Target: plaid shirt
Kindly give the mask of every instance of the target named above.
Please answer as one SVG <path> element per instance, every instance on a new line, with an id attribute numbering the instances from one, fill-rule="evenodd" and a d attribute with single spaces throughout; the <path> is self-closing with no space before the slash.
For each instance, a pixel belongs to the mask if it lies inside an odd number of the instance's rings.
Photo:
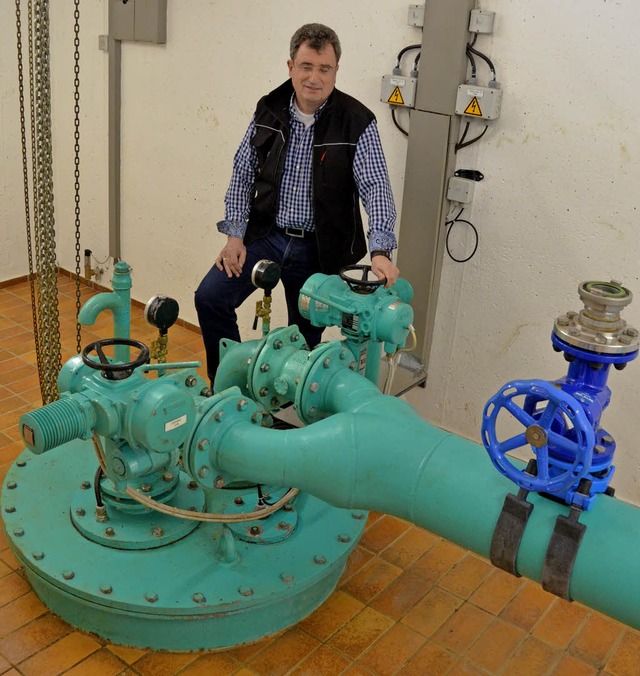
<path id="1" fill-rule="evenodd" d="M 388 176 L 386 164 L 375 120 L 368 125 L 358 140 L 353 163 L 353 172 L 358 191 L 369 219 L 368 241 L 370 250 L 394 250 L 397 245 L 393 230 L 396 218 L 396 211 Z M 296 116 L 293 95 L 290 105 L 290 132 L 280 188 L 276 223 L 278 227 L 302 228 L 309 231 L 314 230 L 312 169 L 314 125 L 307 127 Z M 253 117 L 234 158 L 231 180 L 225 199 L 225 219 L 217 224 L 219 232 L 230 236 L 244 238 L 253 195 L 255 175 L 257 168 L 257 154 L 250 142 L 256 130 Z M 325 104 L 323 104 L 314 114 L 316 121 Z"/>

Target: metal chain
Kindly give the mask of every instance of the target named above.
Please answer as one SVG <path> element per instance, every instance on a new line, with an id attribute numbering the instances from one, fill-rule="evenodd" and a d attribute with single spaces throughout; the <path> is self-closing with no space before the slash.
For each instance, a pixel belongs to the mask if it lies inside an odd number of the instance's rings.
<path id="1" fill-rule="evenodd" d="M 35 207 L 38 211 L 38 226 L 36 234 L 40 256 L 38 267 L 40 278 L 39 316 L 42 341 L 40 376 L 44 383 L 43 403 L 49 403 L 58 398 L 57 377 L 61 364 L 60 330 L 57 291 L 57 268 L 55 246 L 55 228 L 53 185 L 51 109 L 50 50 L 49 0 L 36 0 L 34 16 L 35 106 L 36 148 L 36 171 L 37 183 Z"/>
<path id="2" fill-rule="evenodd" d="M 80 149 L 80 79 L 79 48 L 80 44 L 79 29 L 79 0 L 75 0 L 74 5 L 74 177 L 75 199 L 75 251 L 76 273 L 76 352 L 80 353 L 82 349 L 81 344 L 81 326 L 78 320 L 81 306 L 80 279 L 81 268 L 80 263 Z"/>
<path id="3" fill-rule="evenodd" d="M 16 25 L 19 93 L 20 124 L 25 208 L 26 232 L 30 293 L 31 299 L 32 319 L 37 363 L 40 364 L 40 341 L 38 335 L 38 325 L 36 308 L 35 279 L 33 264 L 33 255 L 29 179 L 27 152 L 26 123 L 25 113 L 23 49 L 22 28 L 20 0 L 16 0 Z M 29 62 L 32 63 L 32 44 L 30 39 L 29 46 Z M 31 68 L 29 74 L 31 77 Z"/>

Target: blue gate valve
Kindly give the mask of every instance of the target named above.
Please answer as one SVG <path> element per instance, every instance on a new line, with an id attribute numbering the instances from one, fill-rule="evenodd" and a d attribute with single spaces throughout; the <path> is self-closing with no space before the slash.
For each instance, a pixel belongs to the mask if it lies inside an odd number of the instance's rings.
<path id="1" fill-rule="evenodd" d="M 524 380 L 510 382 L 488 401 L 484 410 L 482 428 L 483 442 L 495 467 L 522 489 L 543 493 L 582 509 L 589 509 L 598 493 L 614 494 L 610 484 L 614 472 L 613 457 L 616 445 L 614 439 L 600 424 L 601 416 L 610 402 L 611 394 L 607 381 L 611 364 L 619 371 L 638 356 L 639 332 L 620 317 L 620 311 L 632 301 L 632 293 L 618 282 L 587 281 L 579 284 L 578 293 L 584 305 L 580 312 L 568 312 L 556 319 L 551 338 L 554 351 L 562 352 L 569 363 L 568 374 L 554 381 Z M 500 438 L 498 418 L 504 410 L 526 429 L 506 438 Z M 529 446 L 537 462 L 523 469 L 507 455 L 511 452 Z"/>

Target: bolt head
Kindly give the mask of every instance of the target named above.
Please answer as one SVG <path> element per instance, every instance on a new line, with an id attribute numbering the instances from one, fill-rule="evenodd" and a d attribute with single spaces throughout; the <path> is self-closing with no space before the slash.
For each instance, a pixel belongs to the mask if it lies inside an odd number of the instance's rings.
<path id="1" fill-rule="evenodd" d="M 112 589 L 111 585 L 101 585 L 100 587 L 100 591 L 101 593 L 106 595 L 111 594 L 113 590 Z"/>
<path id="2" fill-rule="evenodd" d="M 160 527 L 154 527 L 152 530 L 152 535 L 156 537 L 160 537 L 164 535 L 164 530 Z"/>
<path id="3" fill-rule="evenodd" d="M 569 318 L 565 316 L 561 316 L 556 320 L 558 325 L 561 326 L 567 326 L 571 323 L 570 322 Z"/>
<path id="4" fill-rule="evenodd" d="M 239 505 L 243 505 L 244 503 L 244 499 L 240 496 L 236 496 L 234 499 L 234 504 Z"/>
<path id="5" fill-rule="evenodd" d="M 151 492 L 152 488 L 151 484 L 145 483 L 143 484 L 141 484 L 140 489 L 144 492 L 148 493 Z"/>
<path id="6" fill-rule="evenodd" d="M 41 551 L 35 551 L 37 552 L 33 552 L 32 555 L 35 560 L 42 560 L 44 557 L 45 556 L 43 552 Z"/>
<path id="7" fill-rule="evenodd" d="M 173 474 L 169 472 L 163 474 L 163 480 L 166 482 L 170 482 L 174 480 L 174 474 Z"/>
<path id="8" fill-rule="evenodd" d="M 193 481 L 189 481 L 188 485 L 188 489 L 192 490 L 196 490 L 198 486 L 197 482 L 192 480 Z"/>
<path id="9" fill-rule="evenodd" d="M 283 506 L 284 511 L 289 512 L 293 511 L 293 505 L 290 503 L 285 503 L 284 508 Z"/>
<path id="10" fill-rule="evenodd" d="M 239 594 L 243 595 L 244 596 L 250 596 L 254 593 L 252 588 L 245 586 L 240 586 L 238 589 Z"/>
<path id="11" fill-rule="evenodd" d="M 283 583 L 288 584 L 294 581 L 294 577 L 292 574 L 288 573 L 283 573 L 280 575 L 280 579 L 281 579 Z"/>
<path id="12" fill-rule="evenodd" d="M 317 382 L 312 382 L 309 389 L 310 389 L 310 391 L 314 393 L 318 391 L 319 389 L 319 383 Z"/>
<path id="13" fill-rule="evenodd" d="M 328 369 L 331 363 L 331 359 L 330 358 L 326 358 L 323 362 L 323 367 L 326 369 Z"/>
<path id="14" fill-rule="evenodd" d="M 215 422 L 221 422 L 222 419 L 224 415 L 224 411 L 216 411 L 214 414 L 213 418 Z"/>
<path id="15" fill-rule="evenodd" d="M 342 533 L 338 535 L 338 541 L 342 543 L 347 543 L 351 541 L 351 536 L 345 533 Z"/>
<path id="16" fill-rule="evenodd" d="M 628 327 L 625 331 L 626 335 L 627 335 L 633 338 L 638 337 L 639 333 L 638 330 L 632 327 Z"/>
<path id="17" fill-rule="evenodd" d="M 90 487 L 91 489 L 91 483 L 88 481 L 83 481 L 81 485 L 81 488 L 84 490 L 88 490 Z"/>
<path id="18" fill-rule="evenodd" d="M 269 371 L 270 369 L 270 365 L 267 363 L 265 363 L 260 366 L 260 371 L 264 373 Z"/>
<path id="19" fill-rule="evenodd" d="M 21 461 L 17 461 L 16 464 L 19 467 L 25 467 L 27 463 L 23 460 L 19 460 Z M 629 335 L 631 335 L 630 333 Z"/>
<path id="20" fill-rule="evenodd" d="M 207 438 L 203 438 L 198 442 L 197 446 L 198 450 L 204 450 L 208 447 L 210 443 L 208 439 Z"/>
<path id="21" fill-rule="evenodd" d="M 115 532 L 113 528 L 111 527 L 107 527 L 104 532 L 106 536 L 111 537 L 115 535 Z"/>
<path id="22" fill-rule="evenodd" d="M 276 340 L 275 342 L 274 340 L 273 346 L 275 350 L 278 350 L 282 348 L 283 344 L 281 340 Z"/>
<path id="23" fill-rule="evenodd" d="M 147 592 L 144 597 L 146 601 L 150 603 L 154 603 L 158 600 L 158 596 L 156 593 L 152 592 Z"/>
<path id="24" fill-rule="evenodd" d="M 267 396 L 269 391 L 267 387 L 266 386 L 259 388 L 259 396 L 263 397 Z"/>
<path id="25" fill-rule="evenodd" d="M 17 487 L 17 483 L 14 481 L 9 481 L 7 484 L 7 488 L 12 490 L 16 488 Z"/>
<path id="26" fill-rule="evenodd" d="M 225 479 L 221 476 L 217 476 L 214 483 L 214 487 L 220 489 L 224 487 L 225 485 Z"/>
<path id="27" fill-rule="evenodd" d="M 291 342 L 295 342 L 299 341 L 300 337 L 300 335 L 296 333 L 293 333 L 290 338 Z"/>
<path id="28" fill-rule="evenodd" d="M 66 571 L 63 571 L 62 575 L 65 580 L 70 580 L 74 578 L 75 577 L 75 573 L 73 571 L 69 570 L 64 570 Z"/>
<path id="29" fill-rule="evenodd" d="M 251 527 L 250 527 L 249 531 L 251 535 L 259 535 L 261 532 L 262 534 L 262 529 L 258 526 L 253 526 Z"/>
<path id="30" fill-rule="evenodd" d="M 16 511 L 16 507 L 13 505 L 8 505 L 3 509 L 8 513 L 15 513 Z"/>
<path id="31" fill-rule="evenodd" d="M 200 478 L 204 478 L 208 475 L 209 471 L 210 471 L 208 467 L 203 465 L 199 468 L 197 473 Z"/>
<path id="32" fill-rule="evenodd" d="M 191 375 L 187 377 L 185 381 L 185 385 L 190 388 L 195 386 L 197 383 L 197 379 L 193 376 Z"/>
<path id="33" fill-rule="evenodd" d="M 237 409 L 238 411 L 242 411 L 246 409 L 247 407 L 247 401 L 243 399 L 242 399 L 238 401 L 237 405 Z"/>
<path id="34" fill-rule="evenodd" d="M 23 528 L 15 528 L 13 532 L 14 536 L 19 537 L 25 536 L 24 535 L 25 532 Z"/>
<path id="35" fill-rule="evenodd" d="M 198 603 L 202 603 L 206 602 L 206 598 L 203 593 L 198 592 L 193 594 L 192 599 L 194 602 Z"/>
<path id="36" fill-rule="evenodd" d="M 327 560 L 325 556 L 319 555 L 315 555 L 313 561 L 314 559 L 314 563 L 318 565 L 322 565 L 326 564 Z"/>

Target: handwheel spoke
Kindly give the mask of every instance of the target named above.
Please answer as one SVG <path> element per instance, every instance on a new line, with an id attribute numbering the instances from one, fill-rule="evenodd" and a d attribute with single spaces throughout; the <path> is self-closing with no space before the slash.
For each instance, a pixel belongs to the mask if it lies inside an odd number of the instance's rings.
<path id="1" fill-rule="evenodd" d="M 102 348 L 102 345 L 97 345 L 96 348 L 96 352 L 98 355 L 101 364 L 109 364 L 108 359 L 105 354 Z"/>
<path id="2" fill-rule="evenodd" d="M 548 450 L 548 446 L 544 445 L 536 449 L 534 449 L 536 454 L 537 466 L 537 474 L 538 478 L 544 481 L 549 480 Z"/>
<path id="3" fill-rule="evenodd" d="M 579 444 L 574 441 L 570 440 L 563 436 L 555 432 L 549 431 L 549 441 L 556 447 L 563 450 L 573 454 L 577 457 L 580 453 L 580 448 Z"/>
<path id="4" fill-rule="evenodd" d="M 545 429 L 549 429 L 554 418 L 558 408 L 558 404 L 548 399 L 547 405 L 541 415 L 539 419 L 538 424 Z"/>
<path id="5" fill-rule="evenodd" d="M 527 443 L 524 432 L 515 436 L 500 443 L 500 450 L 505 453 L 527 445 Z"/>
<path id="6" fill-rule="evenodd" d="M 536 424 L 536 421 L 527 413 L 520 407 L 511 400 L 508 400 L 505 404 L 505 408 L 521 423 L 526 427 Z"/>

